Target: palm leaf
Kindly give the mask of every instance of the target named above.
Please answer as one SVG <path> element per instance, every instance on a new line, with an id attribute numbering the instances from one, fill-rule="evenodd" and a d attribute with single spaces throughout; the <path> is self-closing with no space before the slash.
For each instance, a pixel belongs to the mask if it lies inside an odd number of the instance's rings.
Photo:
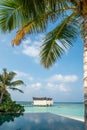
<path id="1" fill-rule="evenodd" d="M 4 67 L 3 72 L 0 76 L 0 80 L 4 83 L 5 83 L 9 81 L 13 80 L 14 76 L 15 78 L 16 73 L 14 72 L 7 72 L 7 68 L 6 70 Z"/>
<path id="2" fill-rule="evenodd" d="M 3 77 L 0 73 L 0 82 L 3 82 Z"/>
<path id="3" fill-rule="evenodd" d="M 20 91 L 18 92 L 24 93 L 22 90 L 14 87 L 9 87 L 10 89 Z"/>
<path id="4" fill-rule="evenodd" d="M 13 0 L 2 0 L 4 1 L 0 1 L 0 27 L 2 31 L 7 32 L 5 31 L 10 31 L 16 28 L 17 27 L 21 27 L 23 22 L 25 21 L 23 20 L 27 17 L 23 17 L 25 16 L 22 10 L 22 6 L 17 2 L 16 2 Z"/>
<path id="5" fill-rule="evenodd" d="M 53 12 L 54 10 L 55 12 L 55 10 L 68 7 L 68 6 L 70 2 L 69 0 L 18 0 L 20 1 L 16 0 L 19 2 L 21 3 L 19 4 L 22 4 L 25 10 L 28 11 L 29 15 L 38 16 L 36 15 L 41 14 L 45 11 L 49 9 L 47 8 L 51 8 Z"/>
<path id="6" fill-rule="evenodd" d="M 15 88 L 15 86 L 24 85 L 24 82 L 21 80 L 16 80 L 18 81 L 8 82 L 7 86 L 8 84 L 9 89 L 15 90 L 19 90 L 18 91 L 23 93 L 23 91 L 21 89 Z"/>
<path id="7" fill-rule="evenodd" d="M 15 86 L 24 85 L 24 82 L 22 80 L 19 80 L 11 82 L 8 84 L 11 86 Z"/>
<path id="8" fill-rule="evenodd" d="M 71 7 L 68 0 L 44 0 L 26 0 L 2 0 L 4 1 L 0 1 L 0 26 L 2 31 L 4 31 L 4 32 L 13 30 L 18 27 L 19 28 L 20 28 L 18 32 L 17 33 L 16 37 L 13 39 L 12 43 L 18 45 L 27 33 L 39 32 L 44 31 L 47 27 L 49 21 L 52 22 L 54 22 L 58 20 L 58 16 L 63 13 L 66 9 L 70 9 Z"/>
<path id="9" fill-rule="evenodd" d="M 36 18 L 35 20 L 33 20 L 29 22 L 27 22 L 27 24 L 23 26 L 23 28 L 18 31 L 15 37 L 12 41 L 12 45 L 17 44 L 15 45 L 19 45 L 20 44 L 22 39 L 23 39 L 26 34 L 34 33 L 41 32 L 42 32 L 46 29 L 47 25 L 47 20 L 45 19 L 41 20 L 43 19 L 40 20 L 39 18 L 39 22 Z"/>
<path id="10" fill-rule="evenodd" d="M 66 10 L 75 9 L 75 7 L 71 6 L 71 7 L 60 9 L 62 10 L 58 10 L 54 11 L 49 8 L 49 10 L 45 12 L 41 15 L 40 15 L 33 19 L 29 21 L 26 21 L 28 22 L 24 24 L 22 28 L 18 31 L 15 37 L 12 41 L 12 45 L 17 44 L 15 45 L 19 45 L 20 44 L 22 39 L 23 39 L 26 34 L 35 33 L 41 32 L 45 31 L 48 25 L 49 21 L 52 23 L 56 22 L 57 21 L 59 20 L 57 19 L 62 19 L 61 14 L 62 16 L 62 12 Z"/>
<path id="11" fill-rule="evenodd" d="M 25 10 L 26 13 L 27 11 L 27 16 L 34 18 L 39 15 L 43 13 L 45 11 L 46 7 L 46 1 L 42 0 L 16 0 L 16 2 L 18 2 L 22 5 L 24 10 Z"/>
<path id="12" fill-rule="evenodd" d="M 42 65 L 47 68 L 51 66 L 57 59 L 58 58 L 60 58 L 63 53 L 68 47 L 72 45 L 73 41 L 76 37 L 78 33 L 78 30 L 77 29 L 79 24 L 74 18 L 76 14 L 72 13 L 69 17 L 66 17 L 64 21 L 52 31 L 49 33 L 47 35 L 41 47 L 40 56 Z"/>
<path id="13" fill-rule="evenodd" d="M 12 81 L 16 75 L 16 73 L 14 72 L 9 72 L 8 75 L 7 79 L 8 81 Z"/>

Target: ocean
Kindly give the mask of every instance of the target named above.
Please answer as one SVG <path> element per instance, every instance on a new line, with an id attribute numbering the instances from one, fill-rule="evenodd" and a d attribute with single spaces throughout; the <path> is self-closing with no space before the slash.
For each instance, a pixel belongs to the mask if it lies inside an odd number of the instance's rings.
<path id="1" fill-rule="evenodd" d="M 84 119 L 84 104 L 81 102 L 54 102 L 54 105 L 52 106 L 38 107 L 40 106 L 33 106 L 32 102 L 18 102 L 23 105 L 24 105 L 25 111 L 25 113 L 41 113 L 48 112 L 53 114 L 66 116 L 75 118 L 79 118 Z"/>

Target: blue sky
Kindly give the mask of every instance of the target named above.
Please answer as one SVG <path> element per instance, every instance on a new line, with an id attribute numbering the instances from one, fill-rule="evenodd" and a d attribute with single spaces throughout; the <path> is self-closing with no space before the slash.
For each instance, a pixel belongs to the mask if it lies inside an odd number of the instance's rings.
<path id="1" fill-rule="evenodd" d="M 12 47 L 11 45 L 11 41 L 15 35 L 16 34 L 15 31 L 9 34 L 0 34 L 0 71 L 1 73 L 3 68 L 7 68 L 8 71 L 14 71 L 17 73 L 17 77 L 16 75 L 15 79 L 21 79 L 25 82 L 26 86 L 19 86 L 24 92 L 24 94 L 22 94 L 16 91 L 16 92 L 9 91 L 11 94 L 13 100 L 20 101 L 32 101 L 32 97 L 34 96 L 39 97 L 44 97 L 44 96 L 48 97 L 52 97 L 54 101 L 63 102 L 72 102 L 83 101 L 84 97 L 83 99 L 83 43 L 79 37 L 79 35 L 77 41 L 74 41 L 73 46 L 64 54 L 63 54 L 62 58 L 57 61 L 51 68 L 47 69 L 43 68 L 44 67 L 40 64 L 40 60 L 38 55 L 39 53 L 40 47 L 45 35 L 43 34 L 31 35 L 27 35 L 25 39 L 23 40 L 21 45 Z"/>

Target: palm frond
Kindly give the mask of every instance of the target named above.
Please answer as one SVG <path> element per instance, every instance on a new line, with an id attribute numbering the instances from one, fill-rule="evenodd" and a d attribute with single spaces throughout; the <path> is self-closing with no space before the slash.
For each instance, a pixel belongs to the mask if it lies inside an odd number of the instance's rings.
<path id="1" fill-rule="evenodd" d="M 41 20 L 43 19 L 40 20 L 39 18 L 39 22 L 36 18 L 35 20 L 33 20 L 27 23 L 23 28 L 18 31 L 15 37 L 12 41 L 12 45 L 17 44 L 15 45 L 19 45 L 20 44 L 22 39 L 23 39 L 26 34 L 35 33 L 39 32 L 43 32 L 45 30 L 47 26 L 47 20 L 45 19 Z"/>
<path id="2" fill-rule="evenodd" d="M 76 0 L 69 0 L 73 5 L 77 6 L 77 2 L 80 2 Z"/>
<path id="3" fill-rule="evenodd" d="M 7 69 L 5 68 L 4 67 L 3 72 L 4 73 L 0 74 L 0 82 L 5 83 L 7 79 L 8 75 Z"/>
<path id="4" fill-rule="evenodd" d="M 18 90 L 18 91 L 23 93 L 23 91 L 22 90 L 15 87 L 15 86 L 24 85 L 24 82 L 21 80 L 16 80 L 18 81 L 9 82 L 8 84 L 8 88 L 14 90 Z"/>
<path id="5" fill-rule="evenodd" d="M 77 30 L 79 23 L 75 20 L 77 19 L 74 19 L 76 15 L 77 14 L 72 13 L 70 16 L 66 17 L 64 21 L 52 31 L 49 33 L 47 35 L 41 47 L 40 56 L 42 65 L 47 68 L 51 66 L 57 59 L 58 58 L 60 58 L 63 53 L 68 47 L 72 45 L 73 41 L 76 37 L 78 33 L 78 28 Z"/>
<path id="6" fill-rule="evenodd" d="M 39 0 L 7 0 L 2 0 L 4 1 L 0 1 L 0 26 L 1 30 L 5 32 L 7 31 L 11 31 L 18 27 L 19 28 L 16 36 L 13 40 L 12 42 L 13 44 L 16 43 L 16 45 L 19 45 L 21 41 L 27 33 L 38 32 L 42 31 L 46 29 L 49 21 L 52 22 L 54 22 L 58 20 L 58 16 L 63 13 L 66 9 L 70 9 L 69 1 L 67 0 Z"/>
<path id="7" fill-rule="evenodd" d="M 0 1 L 0 27 L 2 31 L 7 32 L 5 31 L 10 31 L 16 28 L 17 27 L 21 27 L 23 22 L 24 22 L 25 16 L 24 18 L 24 14 L 22 10 L 22 6 L 17 2 L 14 1 L 16 0 L 2 0 L 4 1 Z"/>
<path id="8" fill-rule="evenodd" d="M 11 86 L 15 86 L 24 85 L 24 82 L 22 80 L 19 80 L 11 82 L 8 84 Z"/>
<path id="9" fill-rule="evenodd" d="M 14 72 L 7 72 L 7 69 L 3 69 L 3 73 L 1 74 L 0 75 L 0 83 L 8 86 L 14 86 L 23 85 L 25 83 L 21 80 L 13 81 L 13 80 L 16 75 L 16 73 Z"/>
<path id="10" fill-rule="evenodd" d="M 56 22 L 57 21 L 59 20 L 57 19 L 62 19 L 61 15 L 63 14 L 61 12 L 65 11 L 66 9 L 66 11 L 69 10 L 75 9 L 75 7 L 71 7 L 73 6 L 66 8 L 64 8 L 60 10 L 53 11 L 50 9 L 46 12 L 45 12 L 41 15 L 40 15 L 29 21 L 26 21 L 28 22 L 24 24 L 22 28 L 18 31 L 15 37 L 12 41 L 12 45 L 17 44 L 15 45 L 19 45 L 20 44 L 22 39 L 23 39 L 26 34 L 35 33 L 41 32 L 45 31 L 48 25 L 49 21 L 52 23 Z"/>
<path id="11" fill-rule="evenodd" d="M 30 18 L 34 18 L 39 15 L 43 13 L 46 9 L 46 1 L 42 0 L 16 0 L 16 2 L 18 2 L 22 5 L 24 10 L 25 10 L 26 13 L 27 11 L 27 16 L 32 17 Z"/>
<path id="12" fill-rule="evenodd" d="M 4 82 L 5 84 L 5 82 L 9 82 L 10 81 L 11 83 L 11 79 L 12 81 L 16 74 L 15 72 L 7 72 L 7 69 L 4 68 L 3 71 L 4 72 L 0 75 L 2 79 Z"/>
<path id="13" fill-rule="evenodd" d="M 60 9 L 68 7 L 68 6 L 70 2 L 69 0 L 18 0 L 20 1 L 16 0 L 19 2 L 21 3 L 19 4 L 22 4 L 24 8 L 24 10 L 28 11 L 29 15 L 31 15 L 35 17 L 35 16 L 39 15 L 48 10 L 49 7 L 52 11 L 58 10 L 56 9 L 60 10 Z"/>
<path id="14" fill-rule="evenodd" d="M 14 87 L 9 87 L 10 89 L 20 91 L 18 92 L 24 93 L 22 90 Z"/>
<path id="15" fill-rule="evenodd" d="M 48 0 L 48 5 L 55 11 L 57 9 L 61 10 L 63 8 L 67 8 L 69 3 L 69 1 L 67 0 L 61 0 L 63 1 L 59 0 Z"/>
<path id="16" fill-rule="evenodd" d="M 7 79 L 8 81 L 12 81 L 16 75 L 16 73 L 14 72 L 9 72 L 8 75 Z"/>
<path id="17" fill-rule="evenodd" d="M 3 77 L 1 73 L 0 76 L 0 82 L 3 82 Z"/>

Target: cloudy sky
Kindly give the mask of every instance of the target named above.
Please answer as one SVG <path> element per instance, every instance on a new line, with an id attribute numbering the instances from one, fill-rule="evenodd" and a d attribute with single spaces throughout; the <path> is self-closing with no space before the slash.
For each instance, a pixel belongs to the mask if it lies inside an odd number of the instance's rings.
<path id="1" fill-rule="evenodd" d="M 13 100 L 20 101 L 32 101 L 32 97 L 34 96 L 39 97 L 51 97 L 55 100 L 53 101 L 64 102 L 78 102 L 83 101 L 84 97 L 83 99 L 83 44 L 80 38 L 78 37 L 77 41 L 74 42 L 72 47 L 62 56 L 62 58 L 57 61 L 51 68 L 47 69 L 43 68 L 44 67 L 40 64 L 39 53 L 41 44 L 45 36 L 45 34 L 29 35 L 23 40 L 21 45 L 12 47 L 11 45 L 11 41 L 15 35 L 17 33 L 13 32 L 9 34 L 0 34 L 0 73 L 1 73 L 3 68 L 7 68 L 8 71 L 14 71 L 17 73 L 17 77 L 16 75 L 15 79 L 20 79 L 24 81 L 26 85 L 27 86 L 19 86 L 24 92 L 23 94 L 16 91 L 12 92 L 10 89 L 9 93 L 10 92 L 13 99 Z"/>

